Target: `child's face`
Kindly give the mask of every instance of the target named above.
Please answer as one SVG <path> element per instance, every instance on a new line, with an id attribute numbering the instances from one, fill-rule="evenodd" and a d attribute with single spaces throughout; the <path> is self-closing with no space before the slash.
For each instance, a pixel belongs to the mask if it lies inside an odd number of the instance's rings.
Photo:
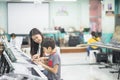
<path id="1" fill-rule="evenodd" d="M 15 36 L 12 36 L 12 39 L 15 39 Z"/>
<path id="2" fill-rule="evenodd" d="M 43 47 L 43 51 L 48 54 L 50 55 L 52 50 L 52 48 L 51 47 L 45 48 L 47 47 Z"/>

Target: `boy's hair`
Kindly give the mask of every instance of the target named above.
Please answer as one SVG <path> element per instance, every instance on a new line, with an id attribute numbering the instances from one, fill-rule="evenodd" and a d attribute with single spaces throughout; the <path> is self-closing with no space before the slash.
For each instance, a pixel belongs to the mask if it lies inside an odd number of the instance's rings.
<path id="1" fill-rule="evenodd" d="M 17 34 L 13 33 L 9 36 L 14 37 L 12 36 L 16 37 L 16 35 Z"/>
<path id="2" fill-rule="evenodd" d="M 55 47 L 55 43 L 54 39 L 50 38 L 45 38 L 42 43 L 42 47 L 47 47 L 45 48 L 51 47 L 53 50 Z"/>
<path id="3" fill-rule="evenodd" d="M 91 34 L 92 36 L 97 37 L 98 37 L 96 33 L 97 32 L 92 31 Z"/>

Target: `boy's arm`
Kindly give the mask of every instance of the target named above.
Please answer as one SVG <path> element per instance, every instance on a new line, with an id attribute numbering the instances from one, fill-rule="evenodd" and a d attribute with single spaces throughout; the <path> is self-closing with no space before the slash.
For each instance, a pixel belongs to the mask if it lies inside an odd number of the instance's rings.
<path id="1" fill-rule="evenodd" d="M 58 72 L 58 64 L 57 64 L 52 67 L 50 67 L 46 65 L 41 62 L 38 63 L 41 65 L 46 69 L 55 74 Z"/>
<path id="2" fill-rule="evenodd" d="M 47 64 L 48 58 L 49 57 L 40 57 L 36 59 L 33 59 L 31 60 L 37 64 L 39 64 L 39 62 L 41 62 L 45 64 Z"/>
<path id="3" fill-rule="evenodd" d="M 48 57 L 41 57 L 40 61 L 45 64 L 47 65 L 48 63 Z"/>

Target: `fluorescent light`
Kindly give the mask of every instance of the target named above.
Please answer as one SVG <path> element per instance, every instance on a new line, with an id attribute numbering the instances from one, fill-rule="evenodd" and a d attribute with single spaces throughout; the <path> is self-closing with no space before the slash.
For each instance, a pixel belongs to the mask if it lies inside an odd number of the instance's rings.
<path id="1" fill-rule="evenodd" d="M 56 1 L 78 1 L 76 0 L 53 0 Z"/>
<path id="2" fill-rule="evenodd" d="M 32 2 L 36 3 L 40 3 L 44 0 L 22 0 L 20 1 Z"/>
<path id="3" fill-rule="evenodd" d="M 29 1 L 27 2 L 31 1 L 35 1 L 33 0 L 20 0 L 23 1 Z"/>
<path id="4" fill-rule="evenodd" d="M 23 1 L 29 1 L 27 2 L 32 1 L 34 2 L 35 1 L 41 1 L 39 0 L 20 0 Z"/>

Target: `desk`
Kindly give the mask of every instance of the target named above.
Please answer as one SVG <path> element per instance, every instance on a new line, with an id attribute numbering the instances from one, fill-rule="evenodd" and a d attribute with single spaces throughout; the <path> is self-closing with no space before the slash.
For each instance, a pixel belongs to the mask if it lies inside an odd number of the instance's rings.
<path id="1" fill-rule="evenodd" d="M 96 46 L 106 48 L 116 50 L 120 50 L 120 45 L 108 44 L 110 43 L 106 44 L 99 42 L 94 43 L 88 44 L 88 45 L 92 46 Z"/>
<path id="2" fill-rule="evenodd" d="M 118 44 L 114 45 L 116 44 L 109 44 L 111 43 L 106 44 L 98 42 L 97 43 L 93 43 L 89 45 L 92 46 L 96 46 L 105 48 L 115 50 L 120 51 L 120 45 Z M 117 62 L 119 67 L 118 71 L 112 71 L 110 72 L 115 73 L 117 72 L 118 74 L 118 78 L 119 80 L 120 72 L 120 62 L 119 61 Z M 112 67 L 111 64 L 110 66 L 106 66 L 106 69 L 108 67 Z"/>
<path id="3" fill-rule="evenodd" d="M 108 53 L 109 50 L 113 50 L 120 51 L 120 45 L 119 44 L 113 45 L 115 44 L 111 44 L 109 43 L 105 44 L 101 42 L 97 42 L 95 43 L 87 44 L 83 44 L 77 45 L 78 47 L 85 46 L 95 46 L 103 48 L 105 48 L 107 53 Z M 113 63 L 111 54 L 109 54 L 109 58 L 111 61 L 111 63 Z"/>
<path id="4" fill-rule="evenodd" d="M 87 44 L 83 44 L 77 45 L 78 47 L 87 46 L 96 46 L 100 47 L 105 48 L 116 50 L 120 50 L 120 45 L 116 45 L 108 43 L 106 44 L 101 42 L 97 42 L 95 43 Z"/>

